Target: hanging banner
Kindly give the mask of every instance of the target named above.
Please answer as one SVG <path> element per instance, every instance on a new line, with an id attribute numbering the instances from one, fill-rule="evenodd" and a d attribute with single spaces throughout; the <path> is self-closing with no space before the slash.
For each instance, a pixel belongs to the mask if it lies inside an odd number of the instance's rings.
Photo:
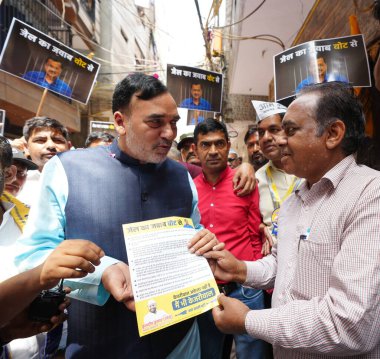
<path id="1" fill-rule="evenodd" d="M 177 104 L 177 106 L 191 110 L 221 112 L 222 93 L 223 85 L 223 77 L 221 73 L 213 72 L 197 68 L 167 64 L 167 86 L 170 92 Z"/>
<path id="2" fill-rule="evenodd" d="M 85 104 L 87 103 L 96 80 L 100 65 L 89 58 L 72 49 L 25 23 L 15 18 L 13 18 L 0 58 L 0 70 L 8 73 L 47 89 L 58 94 Z"/>
<path id="3" fill-rule="evenodd" d="M 364 39 L 362 35 L 344 36 L 343 37 L 310 41 L 291 48 L 274 56 L 275 88 L 275 100 L 280 101 L 293 96 L 305 86 L 315 83 L 337 81 L 345 82 L 356 87 L 371 87 L 371 80 L 367 55 Z"/>

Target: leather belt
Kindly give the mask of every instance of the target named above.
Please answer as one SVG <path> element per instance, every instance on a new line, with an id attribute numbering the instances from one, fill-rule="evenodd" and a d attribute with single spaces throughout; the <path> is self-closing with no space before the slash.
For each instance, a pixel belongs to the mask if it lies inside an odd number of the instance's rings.
<path id="1" fill-rule="evenodd" d="M 219 291 L 227 296 L 236 289 L 238 288 L 237 284 L 234 282 L 229 282 L 231 283 L 222 284 L 218 284 Z"/>

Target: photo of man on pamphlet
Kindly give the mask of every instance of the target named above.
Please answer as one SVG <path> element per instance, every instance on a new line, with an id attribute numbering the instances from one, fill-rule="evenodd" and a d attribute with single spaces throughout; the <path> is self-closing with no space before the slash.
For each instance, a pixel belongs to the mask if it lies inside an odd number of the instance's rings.
<path id="1" fill-rule="evenodd" d="M 148 313 L 144 316 L 144 324 L 154 323 L 167 317 L 171 320 L 171 316 L 167 314 L 164 310 L 157 310 L 157 304 L 155 300 L 151 299 L 152 300 L 149 300 L 147 305 L 148 309 Z"/>

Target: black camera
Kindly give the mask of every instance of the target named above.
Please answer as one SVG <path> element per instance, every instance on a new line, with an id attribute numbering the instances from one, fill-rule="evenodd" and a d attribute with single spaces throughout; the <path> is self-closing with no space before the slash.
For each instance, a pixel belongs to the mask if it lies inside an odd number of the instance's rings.
<path id="1" fill-rule="evenodd" d="M 41 292 L 38 297 L 33 300 L 29 307 L 29 319 L 33 321 L 44 322 L 50 322 L 50 318 L 61 313 L 59 309 L 60 304 L 63 303 L 67 292 L 60 288 L 53 290 L 46 290 Z"/>

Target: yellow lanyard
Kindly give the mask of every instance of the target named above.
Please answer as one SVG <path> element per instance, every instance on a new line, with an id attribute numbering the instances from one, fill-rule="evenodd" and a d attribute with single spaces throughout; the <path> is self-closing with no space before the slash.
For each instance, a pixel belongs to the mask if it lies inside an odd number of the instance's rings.
<path id="1" fill-rule="evenodd" d="M 277 187 L 274 181 L 274 179 L 269 165 L 266 169 L 266 175 L 268 182 L 270 192 L 272 199 L 273 204 L 275 209 L 280 207 L 283 202 L 298 186 L 301 180 L 297 177 L 294 177 L 293 181 L 292 182 L 284 196 L 281 198 L 278 191 Z"/>
<path id="2" fill-rule="evenodd" d="M 15 222 L 21 231 L 23 231 L 23 229 L 26 223 L 29 212 L 29 207 L 10 194 L 6 192 L 3 192 L 3 194 L 0 198 L 0 200 L 6 202 L 14 204 L 14 206 L 11 211 L 10 213 Z"/>

